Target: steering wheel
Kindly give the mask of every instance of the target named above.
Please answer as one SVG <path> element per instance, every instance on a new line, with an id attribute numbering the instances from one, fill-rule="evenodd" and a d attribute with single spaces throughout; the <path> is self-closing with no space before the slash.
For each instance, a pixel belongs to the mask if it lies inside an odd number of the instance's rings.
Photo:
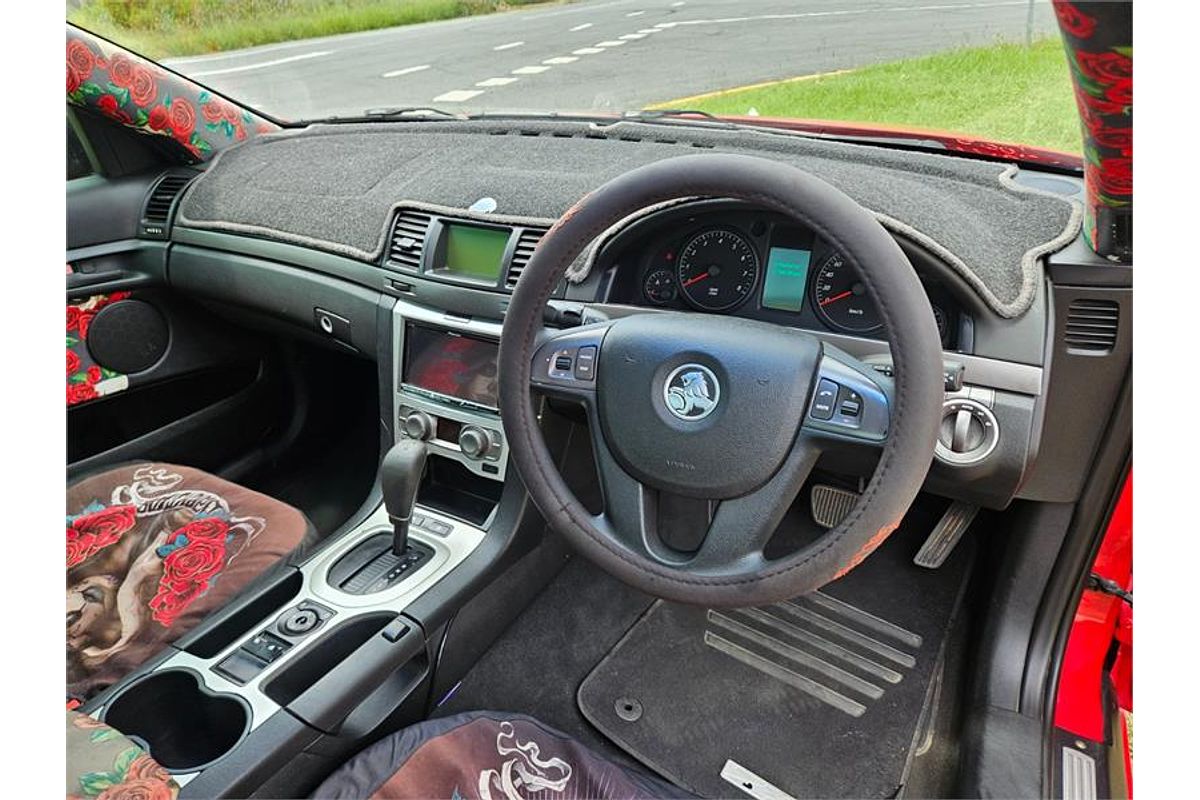
<path id="1" fill-rule="evenodd" d="M 669 600 L 709 606 L 743 606 L 773 603 L 812 591 L 854 568 L 894 530 L 919 491 L 932 460 L 943 400 L 943 371 L 940 338 L 927 296 L 905 255 L 873 216 L 842 192 L 798 168 L 754 157 L 726 154 L 701 154 L 668 159 L 632 170 L 577 201 L 541 241 L 515 287 L 504 323 L 499 353 L 499 403 L 515 467 L 549 525 L 604 570 L 637 589 Z M 563 330 L 544 328 L 544 309 L 553 290 L 588 243 L 628 215 L 660 202 L 693 197 L 736 198 L 779 212 L 809 228 L 835 248 L 857 272 L 879 309 L 893 357 L 894 381 L 802 330 L 737 318 L 689 313 L 649 312 Z M 880 450 L 877 466 L 859 501 L 839 525 L 790 555 L 768 560 L 765 547 L 822 453 L 866 447 Z M 604 507 L 598 516 L 588 512 L 562 479 L 540 431 L 534 393 L 574 400 L 586 409 Z"/>

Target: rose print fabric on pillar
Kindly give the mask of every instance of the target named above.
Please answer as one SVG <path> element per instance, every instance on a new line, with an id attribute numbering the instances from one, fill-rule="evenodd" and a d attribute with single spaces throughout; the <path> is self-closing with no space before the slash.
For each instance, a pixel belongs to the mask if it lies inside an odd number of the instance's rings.
<path id="1" fill-rule="evenodd" d="M 277 124 L 248 110 L 239 107 L 197 84 L 152 62 L 122 50 L 115 45 L 68 24 L 66 46 L 67 101 L 71 104 L 96 111 L 122 124 L 146 133 L 168 137 L 179 144 L 195 161 L 207 161 L 223 148 L 260 134 L 279 131 Z"/>
<path id="2" fill-rule="evenodd" d="M 1100 255 L 1126 259 L 1132 256 L 1133 152 L 1133 91 L 1132 4 L 1127 2 L 1071 2 L 1055 0 L 1054 7 L 1065 44 L 1082 125 L 1086 195 L 1084 233 L 1093 249 Z"/>
<path id="3" fill-rule="evenodd" d="M 108 294 L 96 294 L 80 300 L 68 302 L 66 308 L 66 333 L 67 405 L 71 406 L 127 389 L 129 384 L 127 376 L 97 365 L 92 359 L 86 341 L 91 320 L 101 308 L 129 297 L 130 292 L 115 292 Z"/>

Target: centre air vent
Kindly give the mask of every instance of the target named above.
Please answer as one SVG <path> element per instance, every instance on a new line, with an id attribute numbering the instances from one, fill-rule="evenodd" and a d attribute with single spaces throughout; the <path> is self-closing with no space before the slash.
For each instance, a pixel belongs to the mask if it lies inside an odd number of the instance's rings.
<path id="1" fill-rule="evenodd" d="M 390 267 L 408 270 L 420 270 L 426 237 L 432 218 L 429 213 L 405 209 L 400 211 L 396 218 L 388 248 L 387 263 Z"/>
<path id="2" fill-rule="evenodd" d="M 515 287 L 522 272 L 532 256 L 538 244 L 547 232 L 545 228 L 523 228 L 519 236 L 505 278 L 505 288 L 510 290 Z"/>
<path id="3" fill-rule="evenodd" d="M 1115 301 L 1081 298 L 1073 301 L 1068 308 L 1064 337 L 1068 353 L 1080 355 L 1103 355 L 1111 352 L 1114 348 L 1117 340 L 1119 324 L 1119 306 Z"/>
<path id="4" fill-rule="evenodd" d="M 185 174 L 167 174 L 158 180 L 148 196 L 143 209 L 141 231 L 144 236 L 159 238 L 166 238 L 167 226 L 175 202 L 184 189 L 196 176 Z"/>

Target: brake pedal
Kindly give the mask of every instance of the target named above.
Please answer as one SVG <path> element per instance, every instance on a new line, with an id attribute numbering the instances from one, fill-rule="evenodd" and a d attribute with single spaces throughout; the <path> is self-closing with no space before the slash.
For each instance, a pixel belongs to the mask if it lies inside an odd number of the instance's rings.
<path id="1" fill-rule="evenodd" d="M 855 506 L 860 496 L 859 493 L 828 485 L 813 485 L 811 496 L 811 511 L 813 519 L 818 525 L 827 529 L 833 528 L 840 524 Z"/>
<path id="2" fill-rule="evenodd" d="M 979 510 L 977 505 L 956 500 L 950 505 L 913 559 L 915 565 L 931 569 L 939 568 L 948 558 L 963 535 L 973 521 Z"/>

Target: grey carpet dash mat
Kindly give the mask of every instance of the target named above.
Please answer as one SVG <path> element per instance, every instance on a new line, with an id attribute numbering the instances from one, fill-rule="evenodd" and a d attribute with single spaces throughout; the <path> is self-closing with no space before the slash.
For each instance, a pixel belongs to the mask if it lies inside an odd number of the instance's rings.
<path id="1" fill-rule="evenodd" d="M 925 570 L 910 563 L 929 528 L 903 530 L 846 577 L 819 592 L 772 606 L 732 610 L 706 610 L 658 601 L 583 681 L 576 698 L 585 717 L 627 753 L 685 789 L 706 797 L 771 797 L 778 791 L 795 798 L 882 798 L 894 796 L 903 784 L 925 707 L 931 700 L 948 630 L 961 599 L 971 548 L 966 539 L 940 570 Z"/>
<path id="2" fill-rule="evenodd" d="M 408 204 L 459 215 L 483 196 L 497 200 L 496 219 L 550 225 L 581 197 L 606 181 L 639 166 L 674 156 L 703 152 L 752 154 L 795 165 L 835 185 L 870 210 L 894 233 L 930 249 L 956 270 L 999 315 L 1020 316 L 1032 302 L 1040 276 L 1038 257 L 1062 248 L 1080 231 L 1081 206 L 1066 196 L 1029 188 L 1015 181 L 1016 166 L 952 156 L 861 146 L 777 132 L 656 125 L 627 121 L 604 125 L 564 120 L 481 120 L 360 125 L 316 125 L 302 131 L 261 136 L 221 153 L 206 172 L 189 186 L 181 201 L 177 224 L 186 227 L 265 237 L 371 262 L 382 256 L 394 209 Z"/>

